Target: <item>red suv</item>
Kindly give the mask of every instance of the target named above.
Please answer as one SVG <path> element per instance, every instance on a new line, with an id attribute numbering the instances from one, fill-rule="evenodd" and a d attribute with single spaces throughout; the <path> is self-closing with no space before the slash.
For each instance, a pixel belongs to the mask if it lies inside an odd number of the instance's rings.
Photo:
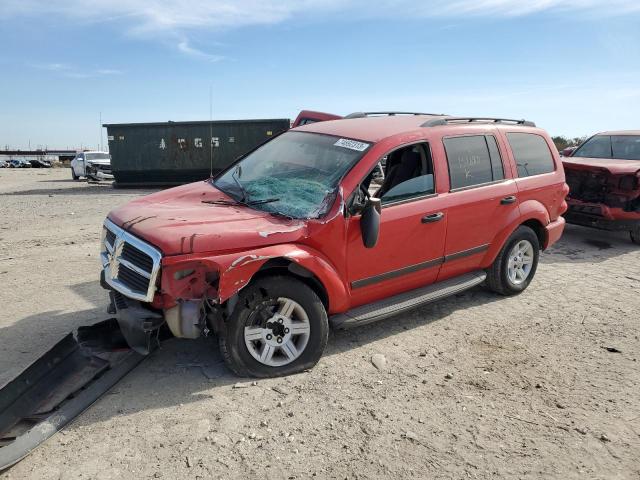
<path id="1" fill-rule="evenodd" d="M 237 374 L 263 377 L 289 374 L 314 366 L 326 345 L 330 326 L 339 327 L 366 324 L 484 283 L 492 290 L 505 296 L 522 292 L 535 275 L 540 251 L 555 243 L 563 233 L 567 188 L 560 158 L 548 134 L 530 122 L 499 119 L 465 118 L 418 114 L 363 116 L 312 124 L 285 132 L 249 153 L 214 178 L 148 195 L 112 211 L 104 223 L 102 284 L 111 291 L 112 308 L 130 345 L 144 353 L 165 321 L 174 336 L 189 338 L 216 333 L 226 362 Z M 384 181 L 378 188 L 372 185 L 373 173 L 384 163 Z"/>
<path id="2" fill-rule="evenodd" d="M 614 131 L 596 134 L 583 143 L 570 157 L 563 160 L 570 191 L 567 201 L 569 206 L 567 222 L 607 230 L 629 231 L 633 242 L 640 245 L 640 131 Z"/>

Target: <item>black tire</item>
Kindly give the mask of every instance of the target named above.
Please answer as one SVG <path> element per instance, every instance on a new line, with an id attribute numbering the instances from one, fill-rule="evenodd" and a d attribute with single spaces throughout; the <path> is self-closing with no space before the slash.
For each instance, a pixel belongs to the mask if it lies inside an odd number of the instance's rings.
<path id="1" fill-rule="evenodd" d="M 631 241 L 635 244 L 640 245 L 640 226 L 634 230 L 630 231 L 630 235 Z"/>
<path id="2" fill-rule="evenodd" d="M 80 178 L 76 175 L 74 170 L 72 166 L 71 169 L 72 178 L 74 181 L 78 181 L 79 179 Z"/>
<path id="3" fill-rule="evenodd" d="M 507 296 L 519 294 L 526 289 L 535 275 L 538 265 L 540 249 L 539 240 L 537 236 L 533 230 L 526 226 L 519 226 L 511 235 L 507 240 L 498 255 L 491 267 L 487 271 L 486 285 L 489 289 L 499 294 Z M 528 241 L 533 246 L 533 261 L 530 272 L 525 280 L 519 284 L 514 284 L 510 279 L 508 273 L 509 254 L 516 244 L 524 240 Z"/>
<path id="4" fill-rule="evenodd" d="M 322 302 L 316 293 L 307 285 L 293 278 L 285 276 L 271 276 L 260 278 L 239 292 L 238 300 L 232 313 L 226 321 L 225 328 L 219 333 L 219 346 L 226 364 L 236 375 L 264 378 L 294 374 L 311 368 L 318 362 L 327 344 L 329 328 L 327 314 Z M 256 326 L 261 323 L 263 325 L 276 307 L 277 299 L 284 297 L 289 298 L 303 308 L 308 318 L 309 330 L 308 340 L 299 357 L 284 366 L 271 366 L 258 361 L 250 352 L 245 342 L 245 326 Z"/>

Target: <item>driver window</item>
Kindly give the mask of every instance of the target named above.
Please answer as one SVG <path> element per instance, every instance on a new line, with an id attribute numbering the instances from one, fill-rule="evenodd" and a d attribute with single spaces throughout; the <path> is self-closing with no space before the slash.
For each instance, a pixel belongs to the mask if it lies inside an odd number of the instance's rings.
<path id="1" fill-rule="evenodd" d="M 427 143 L 422 143 L 402 148 L 390 153 L 383 162 L 384 178 L 382 185 L 373 196 L 381 199 L 383 205 L 394 202 L 435 193 L 435 186 L 433 165 L 429 147 Z"/>

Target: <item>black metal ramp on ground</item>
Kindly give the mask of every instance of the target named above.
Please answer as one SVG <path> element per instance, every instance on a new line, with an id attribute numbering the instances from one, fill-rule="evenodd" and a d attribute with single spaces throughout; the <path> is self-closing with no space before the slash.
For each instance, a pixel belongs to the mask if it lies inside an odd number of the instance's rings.
<path id="1" fill-rule="evenodd" d="M 92 404 L 146 357 L 128 348 L 115 319 L 110 319 L 91 326 L 80 327 L 75 334 L 71 333 L 0 390 L 0 472 L 16 463 L 47 439 L 62 428 Z"/>

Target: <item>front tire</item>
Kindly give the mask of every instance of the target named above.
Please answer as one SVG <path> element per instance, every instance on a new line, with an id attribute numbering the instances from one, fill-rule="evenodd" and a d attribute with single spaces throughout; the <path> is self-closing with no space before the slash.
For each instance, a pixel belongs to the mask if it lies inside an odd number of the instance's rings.
<path id="1" fill-rule="evenodd" d="M 494 262 L 487 272 L 486 285 L 494 292 L 507 296 L 519 294 L 527 288 L 534 276 L 537 269 L 540 248 L 538 237 L 532 229 L 526 226 L 519 226 L 507 240 Z"/>
<path id="2" fill-rule="evenodd" d="M 259 279 L 241 291 L 235 307 L 219 337 L 220 350 L 228 367 L 238 375 L 264 378 L 294 374 L 311 368 L 318 362 L 327 344 L 329 327 L 326 310 L 317 294 L 307 285 L 293 278 L 284 276 L 270 276 Z"/>
<path id="3" fill-rule="evenodd" d="M 631 241 L 635 244 L 640 245 L 640 226 L 634 230 L 630 231 L 630 235 Z"/>
<path id="4" fill-rule="evenodd" d="M 77 181 L 79 180 L 79 178 L 76 174 L 74 169 L 72 166 L 71 170 L 72 180 Z"/>

